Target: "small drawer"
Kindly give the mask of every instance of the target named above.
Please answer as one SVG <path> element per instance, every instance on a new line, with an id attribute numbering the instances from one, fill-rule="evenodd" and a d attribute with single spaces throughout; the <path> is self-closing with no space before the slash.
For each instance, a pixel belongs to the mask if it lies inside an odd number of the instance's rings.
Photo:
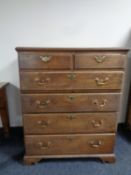
<path id="1" fill-rule="evenodd" d="M 115 140 L 115 134 L 86 134 L 82 135 L 78 134 L 76 135 L 48 135 L 40 136 L 32 135 L 25 136 L 26 152 L 27 155 L 65 155 L 86 154 L 97 154 L 112 153 Z"/>
<path id="2" fill-rule="evenodd" d="M 121 53 L 117 53 L 103 52 L 89 52 L 87 53 L 79 53 L 75 55 L 75 68 L 78 69 L 88 69 L 86 68 L 90 69 L 92 68 L 96 69 L 97 67 L 97 69 L 101 68 L 106 69 L 106 68 L 111 69 L 118 68 L 116 69 L 124 68 L 125 66 L 126 59 L 126 55 Z"/>
<path id="3" fill-rule="evenodd" d="M 96 90 L 110 90 L 111 93 L 111 90 L 120 90 L 122 89 L 122 85 L 124 72 L 122 71 L 104 71 L 100 70 L 102 71 L 86 71 L 82 72 L 82 71 L 78 73 L 79 72 L 74 73 L 75 77 L 75 79 L 72 83 L 73 90 Z"/>
<path id="4" fill-rule="evenodd" d="M 67 69 L 71 69 L 73 63 L 72 60 L 72 54 L 68 53 L 60 53 L 44 52 L 23 52 L 19 53 L 19 63 L 20 69 L 39 69 L 51 70 L 59 69 L 57 70 Z"/>
<path id="5" fill-rule="evenodd" d="M 40 72 L 32 72 L 34 71 L 28 72 L 23 71 L 20 73 L 21 85 L 21 90 L 36 90 L 47 91 L 70 90 L 96 90 L 101 89 L 120 90 L 122 87 L 122 83 L 124 72 L 122 71 L 98 71 L 70 72 L 62 73 L 64 72 L 44 72 L 46 73 Z"/>
<path id="6" fill-rule="evenodd" d="M 62 114 L 56 113 L 58 114 L 24 114 L 24 128 L 25 134 L 59 134 L 64 133 L 62 134 L 75 133 L 100 133 L 105 132 L 103 133 L 115 132 L 116 130 L 116 113 L 81 113 L 75 114 L 77 113 L 71 113 L 67 114 L 61 113 Z"/>
<path id="7" fill-rule="evenodd" d="M 120 96 L 120 94 L 118 93 L 93 93 L 95 94 L 89 93 L 64 93 L 66 94 L 60 93 L 55 93 L 51 94 L 23 94 L 22 97 L 22 104 L 23 112 L 26 113 L 34 113 L 53 112 L 80 112 L 103 111 L 107 111 L 111 112 L 118 111 Z"/>

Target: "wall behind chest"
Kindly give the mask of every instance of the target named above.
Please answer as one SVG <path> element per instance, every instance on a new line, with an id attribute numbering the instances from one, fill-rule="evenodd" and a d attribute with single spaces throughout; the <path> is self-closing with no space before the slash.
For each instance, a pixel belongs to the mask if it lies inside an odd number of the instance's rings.
<path id="1" fill-rule="evenodd" d="M 111 1 L 103 0 L 91 0 L 93 1 L 85 0 L 36 0 L 22 0 L 24 1 L 18 0 L 6 0 L 4 1 L 0 1 L 0 81 L 8 81 L 12 84 L 8 88 L 8 94 L 9 112 L 12 126 L 17 126 L 21 125 L 21 114 L 20 103 L 19 88 L 18 65 L 17 54 L 16 56 L 15 47 L 18 46 L 57 47 L 121 47 L 130 46 L 129 37 L 130 39 L 130 30 L 131 26 L 130 22 L 131 10 L 130 11 L 131 1 L 129 0 L 109 0 Z M 120 121 L 124 121 L 124 115 L 121 115 Z"/>

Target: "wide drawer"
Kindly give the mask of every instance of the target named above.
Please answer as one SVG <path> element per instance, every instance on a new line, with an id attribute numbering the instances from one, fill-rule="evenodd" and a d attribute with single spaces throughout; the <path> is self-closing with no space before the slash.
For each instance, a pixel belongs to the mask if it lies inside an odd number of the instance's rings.
<path id="1" fill-rule="evenodd" d="M 125 66 L 126 59 L 126 55 L 125 55 L 121 53 L 117 53 L 113 52 L 115 53 L 105 52 L 91 52 L 87 53 L 79 53 L 75 55 L 75 67 L 76 69 L 97 68 L 124 68 Z"/>
<path id="2" fill-rule="evenodd" d="M 44 91 L 54 90 L 54 91 L 61 90 L 80 90 L 105 89 L 118 90 L 122 88 L 122 81 L 124 72 L 122 71 L 96 71 L 76 72 L 44 72 L 46 73 L 40 72 L 25 72 L 25 71 L 20 73 L 21 85 L 21 90 L 40 90 Z"/>
<path id="3" fill-rule="evenodd" d="M 62 134 L 71 133 L 98 133 L 105 132 L 103 133 L 115 132 L 116 130 L 116 113 L 71 113 L 69 114 L 59 113 L 57 114 L 25 114 L 24 117 L 24 128 L 25 134 L 59 134 L 64 133 Z"/>
<path id="4" fill-rule="evenodd" d="M 21 52 L 19 55 L 19 63 L 20 69 L 43 69 L 47 70 L 54 69 L 71 69 L 72 65 L 72 54 L 68 53 L 58 52 L 60 53 L 54 52 Z"/>
<path id="5" fill-rule="evenodd" d="M 54 93 L 52 94 L 23 94 L 22 97 L 22 108 L 24 113 L 31 113 L 50 112 L 77 112 L 96 111 L 118 111 L 120 96 L 120 94 L 118 93 L 107 93 L 109 94 L 103 93 L 68 93 L 64 94 L 60 93 Z"/>
<path id="6" fill-rule="evenodd" d="M 82 154 L 95 154 L 112 153 L 115 140 L 115 135 L 113 134 L 81 134 L 77 135 L 49 135 L 39 136 L 33 135 L 25 136 L 26 152 L 27 155 L 55 155 Z"/>

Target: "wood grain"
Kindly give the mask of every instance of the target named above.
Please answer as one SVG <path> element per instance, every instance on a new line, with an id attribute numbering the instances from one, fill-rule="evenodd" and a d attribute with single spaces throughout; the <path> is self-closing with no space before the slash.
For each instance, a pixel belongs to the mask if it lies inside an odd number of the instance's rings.
<path id="1" fill-rule="evenodd" d="M 28 52 L 30 53 L 26 52 L 23 52 L 19 54 L 19 65 L 21 69 L 42 69 L 49 70 L 54 69 L 56 70 L 59 69 L 57 70 L 61 69 L 59 70 L 66 69 L 71 69 L 72 65 L 72 54 L 65 53 L 61 53 L 45 52 Z M 46 62 L 42 60 L 42 57 L 50 57 L 50 60 Z"/>
<path id="2" fill-rule="evenodd" d="M 89 52 L 90 53 L 81 53 L 76 54 L 75 59 L 75 68 L 78 69 L 85 69 L 89 68 L 89 69 L 93 68 L 102 69 L 100 68 L 109 69 L 120 68 L 124 68 L 125 66 L 126 60 L 125 62 L 126 55 L 121 53 L 102 52 L 94 52 L 96 53 L 92 52 L 93 53 Z M 97 58 L 101 58 L 103 57 L 104 58 L 102 62 L 97 62 Z"/>
<path id="3" fill-rule="evenodd" d="M 53 135 L 35 136 L 36 135 L 29 136 L 25 136 L 26 152 L 27 155 L 58 155 L 56 154 L 61 155 L 72 154 L 70 155 L 77 154 L 97 154 L 97 153 L 101 154 L 108 153 L 112 153 L 113 149 L 113 146 L 115 142 L 115 139 L 114 134 L 88 134 L 80 135 L 76 134 L 78 135 Z"/>
<path id="4" fill-rule="evenodd" d="M 85 112 L 106 111 L 111 112 L 118 111 L 120 96 L 120 94 L 118 93 L 112 93 L 108 94 L 104 93 L 98 93 L 94 94 L 90 93 L 75 93 L 58 94 L 52 93 L 54 94 L 23 94 L 22 96 L 23 112 L 26 113 L 34 113 L 53 112 Z"/>
<path id="5" fill-rule="evenodd" d="M 24 162 L 27 164 L 35 163 L 44 158 L 52 158 L 95 157 L 99 157 L 104 162 L 115 163 L 115 156 L 113 152 L 115 143 L 117 124 L 117 118 L 119 114 L 121 97 L 123 93 L 125 73 L 127 60 L 127 55 L 128 49 L 122 48 L 42 48 L 18 47 L 16 49 L 18 53 L 20 76 L 20 84 L 24 130 L 25 146 L 25 151 Z"/>
<path id="6" fill-rule="evenodd" d="M 63 71 L 57 72 L 35 72 L 37 71 L 25 72 L 25 71 L 20 73 L 21 85 L 21 90 L 38 90 L 47 91 L 48 88 L 48 91 L 70 90 L 84 90 L 101 89 L 120 90 L 122 87 L 122 83 L 124 71 L 95 71 L 75 72 L 77 71 L 69 72 L 61 72 Z"/>
<path id="7" fill-rule="evenodd" d="M 52 114 L 46 113 L 48 114 L 24 114 L 24 130 L 25 134 L 59 134 L 64 133 L 62 134 L 77 133 L 103 133 L 116 132 L 116 125 L 117 113 L 70 113 Z"/>

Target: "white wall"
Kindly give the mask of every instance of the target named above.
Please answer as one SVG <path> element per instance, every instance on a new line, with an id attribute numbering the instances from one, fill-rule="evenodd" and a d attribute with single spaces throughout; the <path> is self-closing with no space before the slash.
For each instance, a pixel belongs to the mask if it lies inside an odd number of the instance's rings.
<path id="1" fill-rule="evenodd" d="M 9 113 L 12 126 L 16 126 L 21 125 L 21 115 L 19 93 L 19 83 L 18 72 L 17 55 L 15 49 L 16 46 L 53 47 L 121 47 L 130 46 L 130 42 L 131 22 L 131 0 L 63 0 L 0 0 L 0 81 L 8 81 L 13 85 L 8 88 Z M 124 122 L 124 112 L 119 120 Z M 128 90 L 128 84 L 127 87 Z"/>

